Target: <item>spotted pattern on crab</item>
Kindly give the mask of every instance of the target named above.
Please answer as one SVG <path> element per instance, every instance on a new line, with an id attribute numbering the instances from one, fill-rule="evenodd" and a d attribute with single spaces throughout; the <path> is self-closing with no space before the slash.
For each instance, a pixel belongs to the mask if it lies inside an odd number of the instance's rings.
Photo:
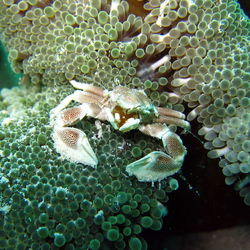
<path id="1" fill-rule="evenodd" d="M 75 131 L 69 128 L 68 129 L 60 130 L 58 130 L 58 136 L 64 144 L 65 144 L 69 147 L 73 149 L 76 149 L 77 147 L 77 141 L 78 141 L 80 136 L 78 132 L 79 131 Z"/>
<path id="2" fill-rule="evenodd" d="M 77 162 L 94 167 L 98 166 L 98 160 L 91 146 L 85 133 L 78 129 L 70 127 L 86 117 L 91 117 L 103 121 L 108 121 L 117 130 L 124 133 L 133 129 L 137 129 L 145 134 L 162 140 L 165 152 L 157 151 L 152 152 L 142 158 L 127 165 L 126 170 L 128 174 L 136 176 L 139 181 L 151 182 L 160 181 L 165 178 L 178 172 L 182 166 L 187 151 L 179 136 L 171 131 L 167 125 L 172 124 L 182 127 L 186 130 L 190 130 L 190 124 L 186 121 L 183 113 L 166 108 L 154 106 L 143 90 L 131 89 L 123 86 L 119 86 L 110 91 L 88 84 L 77 82 L 73 80 L 69 82 L 76 88 L 80 89 L 63 99 L 60 104 L 50 111 L 50 121 L 53 128 L 53 137 L 55 149 L 61 156 L 73 162 Z M 66 108 L 72 100 L 81 104 L 79 106 L 71 108 Z"/>
<path id="3" fill-rule="evenodd" d="M 77 107 L 74 108 L 66 110 L 62 113 L 62 120 L 66 123 L 68 124 L 69 122 L 76 121 L 80 115 L 81 113 L 81 109 Z"/>

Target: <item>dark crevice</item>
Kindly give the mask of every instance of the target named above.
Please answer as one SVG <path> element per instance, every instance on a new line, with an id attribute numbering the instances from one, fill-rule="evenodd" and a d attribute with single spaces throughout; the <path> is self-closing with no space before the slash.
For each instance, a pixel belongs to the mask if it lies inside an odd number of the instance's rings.
<path id="1" fill-rule="evenodd" d="M 180 174 L 174 176 L 179 181 L 179 189 L 169 194 L 169 200 L 166 205 L 169 212 L 165 218 L 162 230 L 158 232 L 147 230 L 141 236 L 148 241 L 149 249 L 164 249 L 166 242 L 176 237 L 179 241 L 179 236 L 183 237 L 192 232 L 203 232 L 220 229 L 240 226 L 241 225 L 248 225 L 250 222 L 249 208 L 244 203 L 238 192 L 234 191 L 232 186 L 225 185 L 225 177 L 222 173 L 222 169 L 218 165 L 218 159 L 209 159 L 207 156 L 207 151 L 201 146 L 201 142 L 195 138 L 192 134 L 185 134 L 181 136 L 183 143 L 186 147 L 188 152 Z M 198 131 L 200 126 L 195 120 L 192 124 L 193 131 Z M 182 179 L 180 175 L 183 175 L 186 181 Z M 178 242 L 176 242 L 176 247 Z"/>

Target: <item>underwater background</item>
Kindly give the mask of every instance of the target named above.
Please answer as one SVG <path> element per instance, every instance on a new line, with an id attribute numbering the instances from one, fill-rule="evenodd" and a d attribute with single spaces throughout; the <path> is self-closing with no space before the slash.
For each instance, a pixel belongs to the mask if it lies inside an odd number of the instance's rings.
<path id="1" fill-rule="evenodd" d="M 250 94 L 249 39 L 250 26 L 248 1 L 238 2 L 234 0 L 100 1 L 2 0 L 0 4 L 0 36 L 1 40 L 0 59 L 0 124 L 0 249 L 168 249 L 172 250 L 219 249 L 250 249 L 250 217 L 249 213 L 250 197 L 250 112 L 249 98 Z M 160 141 L 134 130 L 124 134 L 114 130 L 108 122 L 101 122 L 102 136 L 98 137 L 98 130 L 93 119 L 84 119 L 74 126 L 85 132 L 99 160 L 97 169 L 64 159 L 56 152 L 51 134 L 53 130 L 49 118 L 50 111 L 75 90 L 68 82 L 73 79 L 111 90 L 120 85 L 144 90 L 155 106 L 167 107 L 183 113 L 191 125 L 191 133 L 184 133 L 183 129 L 170 126 L 181 138 L 188 151 L 183 166 L 178 173 L 165 179 L 159 183 L 141 182 L 134 176 L 127 176 L 126 166 L 155 150 L 165 151 Z"/>

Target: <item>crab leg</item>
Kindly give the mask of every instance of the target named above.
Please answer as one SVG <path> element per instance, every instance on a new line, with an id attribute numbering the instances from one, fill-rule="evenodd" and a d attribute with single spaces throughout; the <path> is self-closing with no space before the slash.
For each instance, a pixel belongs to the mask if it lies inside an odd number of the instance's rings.
<path id="1" fill-rule="evenodd" d="M 81 83 L 74 80 L 71 80 L 70 82 L 72 86 L 76 88 L 76 89 L 80 89 L 84 91 L 92 93 L 99 96 L 103 97 L 103 94 L 104 90 L 102 88 L 92 85 L 85 83 Z"/>
<path id="2" fill-rule="evenodd" d="M 157 107 L 157 111 L 158 111 L 160 115 L 168 116 L 177 118 L 181 119 L 185 119 L 185 115 L 182 113 L 178 111 L 173 110 L 168 108 Z"/>
<path id="3" fill-rule="evenodd" d="M 182 166 L 186 153 L 186 149 L 183 145 L 181 140 L 179 136 L 169 130 L 167 126 L 163 124 L 154 123 L 154 124 L 143 125 L 138 128 L 143 133 L 162 140 L 166 153 L 159 151 L 155 151 L 150 153 L 144 157 L 130 164 L 126 167 L 126 171 L 131 175 L 135 175 L 139 181 L 143 181 L 150 182 L 160 181 L 165 178 L 178 172 Z"/>
<path id="4" fill-rule="evenodd" d="M 165 123 L 170 125 L 171 124 L 184 128 L 186 130 L 190 130 L 190 126 L 189 122 L 185 121 L 185 115 L 182 113 L 178 111 L 173 110 L 168 108 L 157 107 L 157 111 L 159 112 L 160 116 L 154 120 L 157 123 Z"/>
<path id="5" fill-rule="evenodd" d="M 163 145 L 166 151 L 171 157 L 175 159 L 179 156 L 181 156 L 186 154 L 186 150 L 182 143 L 182 141 L 179 136 L 170 130 L 165 124 L 153 123 L 154 124 L 150 124 L 139 126 L 139 130 L 143 133 L 150 136 L 155 137 L 162 140 Z"/>
<path id="6" fill-rule="evenodd" d="M 88 103 L 92 103 L 99 104 L 102 99 L 100 97 L 90 93 L 85 93 L 82 91 L 77 90 L 72 94 L 68 96 L 64 99 L 61 102 L 57 107 L 51 110 L 50 115 L 51 119 L 56 117 L 61 111 L 62 110 L 69 105 L 70 102 L 73 101 L 81 103 L 87 102 Z"/>
<path id="7" fill-rule="evenodd" d="M 174 117 L 161 115 L 153 121 L 156 123 L 164 123 L 169 125 L 173 124 L 171 125 L 176 125 L 176 126 L 184 128 L 184 129 L 189 131 L 190 130 L 190 126 L 189 122 L 186 121 L 182 119 Z"/>
<path id="8" fill-rule="evenodd" d="M 80 91 L 82 92 L 77 101 L 81 103 L 94 103 L 100 105 L 104 98 L 100 96 L 92 94 L 92 93 Z"/>

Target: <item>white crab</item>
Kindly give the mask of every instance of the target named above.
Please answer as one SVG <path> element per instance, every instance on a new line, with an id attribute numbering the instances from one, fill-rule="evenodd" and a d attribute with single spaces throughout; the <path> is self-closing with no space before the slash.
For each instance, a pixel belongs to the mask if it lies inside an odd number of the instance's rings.
<path id="1" fill-rule="evenodd" d="M 53 138 L 57 152 L 71 161 L 85 164 L 94 167 L 98 164 L 98 160 L 84 132 L 70 126 L 81 120 L 86 116 L 95 118 L 104 121 L 109 121 L 114 128 L 122 132 L 126 132 L 134 129 L 138 129 L 143 133 L 162 140 L 166 153 L 159 151 L 155 151 L 132 163 L 126 166 L 126 171 L 131 175 L 135 175 L 139 181 L 159 181 L 177 172 L 182 166 L 186 151 L 179 136 L 169 130 L 167 124 L 174 124 L 188 130 L 190 126 L 188 122 L 184 120 L 185 115 L 181 113 L 167 108 L 155 107 L 150 100 L 142 90 L 130 89 L 126 87 L 120 86 L 115 87 L 112 91 L 103 90 L 102 88 L 72 80 L 70 82 L 75 88 L 80 89 L 65 98 L 58 106 L 51 110 L 50 116 L 50 120 L 53 127 Z M 75 101 L 82 104 L 72 108 L 65 109 L 71 101 Z"/>

